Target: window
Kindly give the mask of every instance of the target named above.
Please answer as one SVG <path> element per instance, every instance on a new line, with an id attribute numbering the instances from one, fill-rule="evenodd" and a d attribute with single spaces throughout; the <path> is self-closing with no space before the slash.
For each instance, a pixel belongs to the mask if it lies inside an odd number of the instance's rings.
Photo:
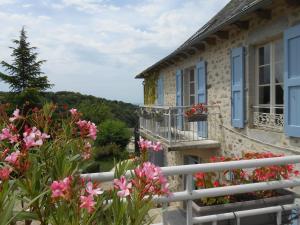
<path id="1" fill-rule="evenodd" d="M 184 98 L 184 105 L 186 106 L 190 106 L 195 104 L 196 103 L 195 94 L 195 84 L 196 86 L 195 77 L 195 69 L 193 68 L 188 68 L 190 69 L 186 69 L 184 75 L 184 83 L 183 88 Z"/>
<path id="2" fill-rule="evenodd" d="M 283 120 L 284 92 L 283 65 L 283 40 L 281 39 L 257 47 L 256 51 L 257 58 L 256 87 L 257 85 L 256 94 L 256 103 L 254 117 L 254 124 L 258 126 L 273 128 L 282 129 L 283 125 Z"/>

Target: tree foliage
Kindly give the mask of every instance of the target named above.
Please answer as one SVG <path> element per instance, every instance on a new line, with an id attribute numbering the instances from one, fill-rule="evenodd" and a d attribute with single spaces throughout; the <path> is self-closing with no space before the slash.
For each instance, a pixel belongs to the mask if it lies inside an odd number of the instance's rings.
<path id="1" fill-rule="evenodd" d="M 5 82 L 9 84 L 11 90 L 15 92 L 21 92 L 28 88 L 32 88 L 36 89 L 40 91 L 46 90 L 52 86 L 49 82 L 47 76 L 43 76 L 44 73 L 41 70 L 41 65 L 47 61 L 43 60 L 37 60 L 38 53 L 34 51 L 36 51 L 36 47 L 31 47 L 29 42 L 27 40 L 27 36 L 24 26 L 21 31 L 19 40 L 16 39 L 12 41 L 17 47 L 9 47 L 13 50 L 11 55 L 13 59 L 11 65 L 7 62 L 3 61 L 1 63 L 8 75 L 0 72 L 0 79 Z"/>
<path id="2" fill-rule="evenodd" d="M 121 149 L 125 149 L 130 140 L 131 134 L 126 125 L 124 122 L 116 120 L 107 120 L 101 124 L 100 127 L 101 132 L 100 133 L 97 138 L 96 143 L 97 144 L 101 146 L 108 145 L 113 143 L 121 147 Z"/>

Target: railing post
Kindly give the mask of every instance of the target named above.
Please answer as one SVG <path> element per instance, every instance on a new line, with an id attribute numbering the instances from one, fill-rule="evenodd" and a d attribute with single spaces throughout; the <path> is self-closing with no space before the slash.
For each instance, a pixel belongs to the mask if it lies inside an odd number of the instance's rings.
<path id="1" fill-rule="evenodd" d="M 280 211 L 278 211 L 276 217 L 276 219 L 277 225 L 281 225 L 282 223 L 282 212 Z"/>
<path id="2" fill-rule="evenodd" d="M 167 225 L 167 220 L 166 216 L 168 205 L 168 203 L 163 203 L 162 206 L 162 225 Z"/>
<path id="3" fill-rule="evenodd" d="M 189 225 L 193 225 L 193 221 L 192 204 L 193 201 L 192 200 L 188 200 L 187 202 L 186 209 L 186 224 Z M 193 190 L 193 176 L 192 174 L 188 174 L 186 178 L 186 189 L 187 193 L 191 195 Z"/>
<path id="4" fill-rule="evenodd" d="M 171 131 L 172 133 L 171 128 L 171 109 L 169 106 L 168 115 L 168 137 L 169 143 L 171 146 L 172 137 L 171 134 L 172 136 Z"/>

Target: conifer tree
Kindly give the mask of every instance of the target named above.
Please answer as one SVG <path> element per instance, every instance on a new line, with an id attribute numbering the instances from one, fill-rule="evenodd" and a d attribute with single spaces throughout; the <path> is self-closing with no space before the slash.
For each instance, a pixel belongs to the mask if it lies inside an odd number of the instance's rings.
<path id="1" fill-rule="evenodd" d="M 11 55 L 13 59 L 12 64 L 2 61 L 1 64 L 4 68 L 8 75 L 4 74 L 0 72 L 0 79 L 6 83 L 9 83 L 11 91 L 16 92 L 21 92 L 29 88 L 33 88 L 39 91 L 43 91 L 53 86 L 49 82 L 47 76 L 43 76 L 44 73 L 41 70 L 41 65 L 47 61 L 43 60 L 37 60 L 38 53 L 35 53 L 36 47 L 30 47 L 30 42 L 27 41 L 26 30 L 25 32 L 24 26 L 21 31 L 19 40 L 13 40 L 13 43 L 16 44 L 16 47 L 10 47 L 13 51 Z"/>

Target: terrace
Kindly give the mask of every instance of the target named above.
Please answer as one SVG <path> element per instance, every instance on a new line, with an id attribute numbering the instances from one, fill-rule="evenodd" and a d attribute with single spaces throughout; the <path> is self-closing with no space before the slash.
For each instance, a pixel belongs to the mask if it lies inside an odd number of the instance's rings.
<path id="1" fill-rule="evenodd" d="M 161 222 L 154 225 L 173 225 L 182 224 L 184 220 L 186 225 L 201 224 L 210 224 L 214 225 L 227 223 L 225 224 L 234 224 L 241 225 L 250 224 L 254 221 L 258 225 L 267 225 L 262 220 L 262 215 L 266 215 L 272 222 L 267 224 L 279 225 L 286 224 L 290 224 L 294 225 L 299 224 L 298 215 L 299 205 L 294 202 L 294 199 L 288 199 L 284 196 L 275 197 L 275 202 L 264 198 L 264 203 L 261 207 L 255 206 L 246 210 L 241 209 L 233 210 L 223 213 L 215 213 L 207 215 L 197 216 L 194 207 L 194 200 L 200 199 L 206 197 L 213 197 L 246 193 L 257 191 L 276 190 L 291 188 L 300 186 L 300 179 L 295 178 L 283 180 L 264 182 L 235 185 L 229 186 L 195 190 L 193 183 L 193 175 L 198 172 L 211 172 L 238 169 L 251 169 L 266 166 L 283 165 L 300 163 L 300 156 L 287 156 L 283 157 L 249 160 L 231 161 L 205 164 L 187 165 L 181 166 L 163 167 L 162 169 L 164 176 L 185 175 L 185 190 L 181 191 L 173 192 L 171 196 L 167 197 L 154 197 L 153 201 L 158 204 L 162 204 L 161 213 Z M 108 182 L 114 180 L 114 173 L 110 172 L 103 173 L 83 174 L 82 176 L 98 182 Z M 179 208 L 169 207 L 173 202 L 184 202 L 184 208 L 185 216 L 179 212 Z M 126 176 L 131 176 L 131 172 L 128 170 Z M 226 204 L 221 208 L 227 208 Z M 288 211 L 288 216 L 285 215 Z"/>

